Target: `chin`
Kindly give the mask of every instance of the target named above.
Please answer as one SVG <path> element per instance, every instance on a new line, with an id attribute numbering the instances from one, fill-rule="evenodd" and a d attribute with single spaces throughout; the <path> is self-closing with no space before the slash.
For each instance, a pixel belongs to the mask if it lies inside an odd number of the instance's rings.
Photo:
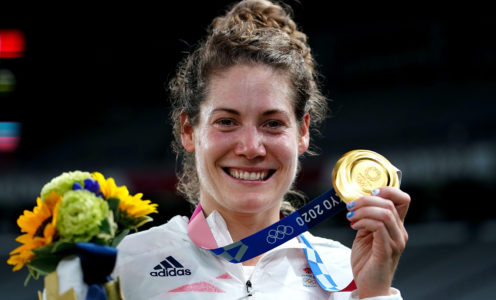
<path id="1" fill-rule="evenodd" d="M 245 213 L 263 213 L 263 212 L 275 209 L 279 210 L 281 202 L 279 201 L 276 203 L 270 203 L 267 199 L 253 198 L 246 198 L 242 197 L 236 204 L 235 210 Z"/>

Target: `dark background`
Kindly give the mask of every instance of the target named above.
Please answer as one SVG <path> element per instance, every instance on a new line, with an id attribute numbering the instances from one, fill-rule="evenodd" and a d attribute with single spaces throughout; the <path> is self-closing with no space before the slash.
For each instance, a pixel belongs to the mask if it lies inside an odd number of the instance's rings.
<path id="1" fill-rule="evenodd" d="M 296 21 L 308 36 L 322 76 L 322 89 L 329 98 L 332 115 L 321 128 L 322 136 L 311 137 L 321 155 L 302 158 L 303 168 L 296 185 L 312 197 L 330 187 L 330 173 L 337 158 L 351 149 L 371 149 L 382 154 L 403 171 L 402 189 L 411 194 L 412 202 L 406 222 L 411 239 L 399 267 L 394 285 L 400 289 L 406 299 L 475 299 L 496 293 L 496 257 L 496 213 L 490 204 L 495 192 L 496 142 L 495 133 L 496 59 L 495 18 L 487 14 L 441 14 L 425 9 L 362 7 L 331 6 L 324 8 L 321 3 L 287 1 L 294 9 Z M 24 209 L 32 209 L 41 187 L 53 177 L 70 170 L 98 171 L 159 204 L 160 212 L 147 227 L 160 224 L 177 214 L 188 215 L 191 208 L 175 194 L 175 157 L 170 150 L 171 128 L 168 120 L 169 106 L 164 85 L 174 74 L 177 64 L 204 34 L 211 19 L 223 12 L 230 1 L 183 2 L 158 6 L 142 4 L 49 6 L 4 8 L 0 10 L 0 29 L 18 28 L 25 32 L 26 50 L 21 59 L 0 59 L 0 69 L 9 69 L 17 78 L 14 92 L 0 94 L 0 121 L 21 122 L 20 147 L 13 153 L 0 153 L 0 225 L 2 260 L 6 261 L 9 251 L 16 247 L 15 237 L 19 234 L 15 221 Z M 33 299 L 35 290 L 41 288 L 41 280 L 22 287 L 26 269 L 12 274 L 9 267 L 2 262 L 0 290 L 17 299 Z M 339 240 L 351 247 L 353 233 L 343 215 L 327 221 L 313 231 L 318 234 Z"/>

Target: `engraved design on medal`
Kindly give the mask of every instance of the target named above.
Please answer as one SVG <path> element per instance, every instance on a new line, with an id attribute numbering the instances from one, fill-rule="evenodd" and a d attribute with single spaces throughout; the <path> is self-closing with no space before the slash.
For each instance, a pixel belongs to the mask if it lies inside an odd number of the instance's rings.
<path id="1" fill-rule="evenodd" d="M 373 189 L 385 186 L 399 187 L 399 179 L 397 173 L 397 169 L 385 158 L 379 154 L 368 150 L 353 150 L 343 155 L 337 162 L 332 174 L 333 186 L 336 192 L 343 202 L 347 202 L 352 201 L 362 196 L 370 194 Z"/>
<path id="2" fill-rule="evenodd" d="M 369 181 L 373 181 L 373 182 L 377 181 L 381 178 L 381 174 L 377 168 L 373 167 L 368 167 L 364 172 L 366 177 Z M 373 173 L 373 175 L 370 174 Z"/>
<path id="3" fill-rule="evenodd" d="M 368 193 L 373 189 L 387 184 L 387 170 L 386 170 L 373 161 L 369 161 L 361 160 L 355 164 L 351 172 L 351 179 L 355 181 L 363 192 Z"/>

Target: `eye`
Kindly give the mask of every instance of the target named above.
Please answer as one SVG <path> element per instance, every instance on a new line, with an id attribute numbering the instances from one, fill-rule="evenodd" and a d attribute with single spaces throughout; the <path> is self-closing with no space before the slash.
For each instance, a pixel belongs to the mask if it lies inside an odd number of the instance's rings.
<path id="1" fill-rule="evenodd" d="M 282 122 L 280 122 L 275 120 L 271 120 L 266 123 L 265 122 L 265 126 L 269 127 L 274 128 L 282 126 Z"/>
<path id="2" fill-rule="evenodd" d="M 219 124 L 225 126 L 230 126 L 234 124 L 233 121 L 234 120 L 228 119 L 222 119 L 218 121 Z"/>
<path id="3" fill-rule="evenodd" d="M 227 128 L 231 128 L 235 126 L 236 124 L 235 120 L 234 120 L 230 118 L 223 118 L 216 120 L 214 123 L 216 127 L 223 128 L 223 129 Z"/>
<path id="4" fill-rule="evenodd" d="M 279 129 L 283 127 L 284 127 L 284 123 L 280 121 L 276 120 L 267 120 L 269 121 L 265 122 L 264 126 L 270 129 Z"/>

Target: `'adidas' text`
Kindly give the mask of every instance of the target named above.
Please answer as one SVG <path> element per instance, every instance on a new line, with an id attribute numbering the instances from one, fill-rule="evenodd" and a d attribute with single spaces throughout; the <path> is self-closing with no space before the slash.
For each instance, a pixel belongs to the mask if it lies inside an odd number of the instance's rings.
<path id="1" fill-rule="evenodd" d="M 158 264 L 158 265 L 154 267 L 154 271 L 150 272 L 150 275 L 156 277 L 180 276 L 184 276 L 191 275 L 191 270 L 189 269 L 184 268 L 178 261 L 171 256 L 169 256 Z"/>

